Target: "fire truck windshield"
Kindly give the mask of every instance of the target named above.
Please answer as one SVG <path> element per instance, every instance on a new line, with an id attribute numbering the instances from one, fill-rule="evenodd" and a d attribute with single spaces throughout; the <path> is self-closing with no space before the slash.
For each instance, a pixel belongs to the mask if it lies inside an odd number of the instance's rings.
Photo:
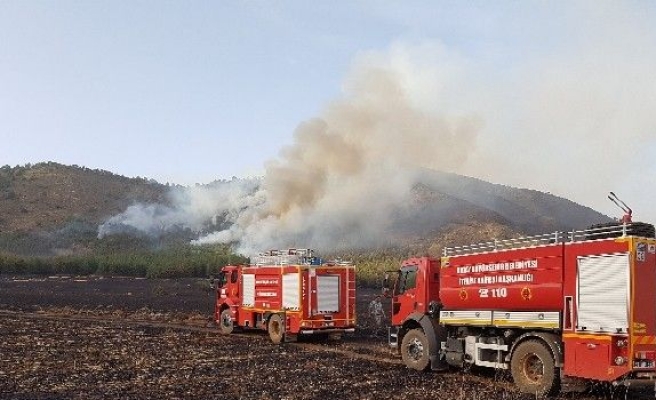
<path id="1" fill-rule="evenodd" d="M 416 279 L 418 267 L 415 265 L 411 265 L 409 266 L 404 266 L 400 269 L 396 284 L 395 285 L 394 295 L 398 295 L 402 294 L 408 290 L 416 288 Z"/>

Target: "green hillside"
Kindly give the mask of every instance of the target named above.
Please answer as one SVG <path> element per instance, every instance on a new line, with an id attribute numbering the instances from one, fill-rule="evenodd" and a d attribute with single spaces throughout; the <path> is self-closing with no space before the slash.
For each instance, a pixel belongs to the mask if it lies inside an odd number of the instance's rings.
<path id="1" fill-rule="evenodd" d="M 145 178 L 128 178 L 105 171 L 48 162 L 31 165 L 0 168 L 0 273 L 95 273 L 152 276 L 205 276 L 214 272 L 222 264 L 246 260 L 234 254 L 229 246 L 193 246 L 188 243 L 199 235 L 187 228 L 180 227 L 152 237 L 136 230 L 98 239 L 98 226 L 109 218 L 125 211 L 128 207 L 137 203 L 162 207 L 170 205 L 169 195 L 173 187 Z M 358 263 L 363 279 L 375 282 L 383 269 L 389 269 L 405 256 L 422 254 L 439 255 L 445 245 L 460 245 L 480 241 L 509 238 L 524 234 L 572 229 L 610 220 L 607 216 L 568 200 L 533 190 L 514 188 L 442 172 L 426 170 L 421 173 L 413 188 L 410 207 L 406 205 L 393 213 L 389 245 L 330 254 L 329 257 L 348 258 Z M 207 226 L 219 226 L 226 221 L 207 221 Z"/>

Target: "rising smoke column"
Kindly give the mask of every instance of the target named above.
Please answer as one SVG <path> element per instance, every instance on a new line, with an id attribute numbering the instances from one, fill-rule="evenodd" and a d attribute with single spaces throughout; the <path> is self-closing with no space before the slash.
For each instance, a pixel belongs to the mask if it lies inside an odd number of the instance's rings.
<path id="1" fill-rule="evenodd" d="M 271 247 L 308 246 L 331 249 L 338 247 L 384 244 L 391 239 L 385 230 L 396 209 L 407 204 L 416 166 L 451 171 L 497 183 L 548 191 L 612 215 L 617 211 L 605 196 L 612 189 L 632 206 L 638 219 L 656 223 L 651 181 L 656 169 L 653 162 L 656 146 L 656 41 L 651 14 L 632 4 L 613 2 L 576 3 L 555 10 L 547 4 L 535 15 L 529 15 L 512 6 L 505 10 L 510 17 L 500 17 L 499 6 L 477 26 L 470 46 L 462 45 L 462 55 L 433 43 L 414 44 L 394 43 L 386 53 L 370 52 L 359 57 L 344 84 L 342 96 L 331 103 L 314 119 L 301 123 L 294 134 L 294 142 L 266 165 L 266 174 L 256 186 L 245 192 L 226 185 L 211 195 L 187 193 L 189 200 L 174 204 L 164 213 L 139 206 L 113 219 L 121 227 L 165 227 L 174 222 L 197 227 L 199 220 L 223 216 L 232 224 L 230 228 L 202 236 L 197 242 L 235 242 L 246 254 Z M 197 208 L 193 197 L 206 197 L 211 206 Z M 512 33 L 512 41 L 497 32 Z"/>
<path id="2" fill-rule="evenodd" d="M 396 43 L 387 54 L 372 52 L 359 57 L 345 82 L 342 96 L 329 104 L 321 115 L 299 124 L 291 145 L 281 149 L 279 157 L 266 163 L 264 176 L 260 182 L 234 182 L 209 188 L 202 187 L 190 188 L 174 193 L 171 207 L 134 205 L 122 214 L 113 217 L 99 228 L 99 237 L 130 228 L 157 235 L 177 225 L 201 232 L 209 219 L 219 217 L 231 225 L 226 229 L 202 235 L 195 243 L 234 243 L 243 254 L 251 254 L 268 248 L 307 247 L 329 250 L 353 248 L 390 244 L 392 240 L 388 231 L 394 213 L 408 204 L 418 166 L 454 171 L 465 161 L 475 145 L 481 123 L 479 118 L 461 113 L 436 112 L 427 107 L 421 93 L 427 81 L 448 80 L 455 70 L 452 59 L 442 46 L 422 46 L 412 49 Z M 440 68 L 435 63 L 417 62 L 427 53 L 438 54 Z M 439 97 L 440 93 L 432 93 L 430 98 Z"/>
<path id="3" fill-rule="evenodd" d="M 423 109 L 411 90 L 418 77 L 430 72 L 412 63 L 411 56 L 403 46 L 394 46 L 389 56 L 371 53 L 359 59 L 345 84 L 344 95 L 330 104 L 321 116 L 300 124 L 295 132 L 293 144 L 281 150 L 279 158 L 268 162 L 261 192 L 267 199 L 259 207 L 244 209 L 236 217 L 229 229 L 202 237 L 197 243 L 238 242 L 243 251 L 250 252 L 269 247 L 310 246 L 321 249 L 349 248 L 388 244 L 391 239 L 387 230 L 393 213 L 408 203 L 418 166 L 454 171 L 464 163 L 473 147 L 482 122 L 472 115 L 444 115 Z"/>

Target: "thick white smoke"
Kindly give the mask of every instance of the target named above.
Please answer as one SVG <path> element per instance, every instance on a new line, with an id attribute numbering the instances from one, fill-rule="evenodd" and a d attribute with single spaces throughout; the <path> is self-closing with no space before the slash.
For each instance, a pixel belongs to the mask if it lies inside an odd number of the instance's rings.
<path id="1" fill-rule="evenodd" d="M 455 69 L 445 49 L 440 46 L 425 49 L 441 55 L 441 66 L 416 64 L 412 54 L 404 46 L 394 45 L 389 54 L 371 53 L 359 57 L 345 83 L 342 97 L 327 106 L 322 115 L 299 125 L 295 132 L 293 144 L 282 149 L 279 158 L 268 163 L 260 188 L 225 185 L 210 189 L 192 188 L 178 194 L 170 208 L 135 205 L 122 214 L 114 217 L 99 229 L 101 236 L 128 225 L 147 232 L 159 232 L 170 226 L 182 226 L 200 231 L 204 222 L 215 216 L 225 218 L 230 224 L 229 228 L 204 235 L 195 243 L 236 242 L 243 253 L 250 253 L 273 247 L 312 247 L 320 249 L 353 248 L 387 243 L 391 240 L 388 230 L 392 214 L 409 201 L 411 189 L 415 182 L 414 171 L 419 167 L 453 170 L 463 165 L 476 143 L 476 137 L 482 126 L 480 119 L 472 114 L 434 112 L 422 106 L 422 101 L 413 92 L 425 76 L 434 79 L 436 74 L 447 81 Z"/>
<path id="2" fill-rule="evenodd" d="M 359 59 L 345 84 L 343 97 L 329 105 L 321 116 L 301 124 L 296 130 L 293 144 L 281 150 L 280 158 L 267 163 L 262 191 L 255 194 L 267 197 L 258 207 L 244 209 L 236 215 L 231 228 L 202 237 L 198 242 L 239 242 L 243 251 L 250 252 L 269 247 L 309 246 L 321 249 L 349 248 L 385 244 L 391 241 L 388 230 L 392 214 L 408 201 L 415 178 L 413 172 L 418 166 L 450 170 L 462 165 L 475 145 L 476 136 L 481 126 L 479 119 L 472 115 L 451 115 L 426 112 L 416 101 L 411 90 L 414 78 L 427 73 L 421 65 L 414 65 L 403 47 L 397 45 L 389 55 L 369 54 Z"/>
<path id="3" fill-rule="evenodd" d="M 196 232 L 202 232 L 209 226 L 215 225 L 218 218 L 235 219 L 241 210 L 258 207 L 265 199 L 259 194 L 260 179 L 248 179 L 240 180 L 235 179 L 231 181 L 217 182 L 209 185 L 190 187 L 175 187 L 168 193 L 170 205 L 152 204 L 134 204 L 128 207 L 126 211 L 109 219 L 98 228 L 98 237 L 102 238 L 108 235 L 129 231 L 139 231 L 149 235 L 158 236 L 175 229 L 189 229 Z"/>
<path id="4" fill-rule="evenodd" d="M 656 152 L 656 38 L 647 19 L 623 9 L 622 3 L 595 3 L 567 8 L 567 17 L 554 22 L 560 34 L 535 37 L 567 39 L 543 53 L 533 52 L 530 40 L 523 42 L 526 52 L 515 54 L 516 59 L 508 60 L 477 54 L 456 52 L 438 43 L 413 45 L 394 43 L 387 52 L 372 52 L 359 56 L 346 80 L 342 96 L 328 105 L 322 114 L 299 125 L 292 144 L 281 150 L 280 157 L 268 163 L 261 184 L 243 189 L 229 184 L 208 192 L 194 188 L 179 194 L 170 209 L 135 206 L 100 228 L 103 233 L 113 224 L 131 226 L 150 231 L 177 224 L 197 229 L 214 216 L 223 216 L 232 224 L 229 228 L 205 235 L 198 242 L 236 242 L 245 254 L 271 247 L 304 246 L 333 249 L 386 243 L 391 240 L 387 230 L 395 212 L 408 203 L 416 166 L 466 174 L 494 182 L 551 192 L 615 216 L 616 210 L 606 199 L 607 191 L 614 190 L 634 208 L 639 219 L 656 222 L 656 214 L 651 205 L 651 178 L 656 171 L 653 161 Z M 530 20 L 519 25 L 531 29 Z"/>
<path id="5" fill-rule="evenodd" d="M 637 219 L 656 223 L 656 211 L 651 203 L 655 193 L 647 182 L 656 172 L 656 112 L 656 34 L 652 26 L 653 13 L 635 2 L 574 2 L 562 9 L 562 16 L 552 19 L 547 32 L 530 27 L 536 20 L 514 23 L 522 26 L 527 39 L 536 42 L 523 45 L 522 57 L 496 66 L 493 71 L 488 65 L 470 72 L 469 76 L 479 86 L 463 88 L 465 93 L 470 93 L 469 107 L 485 117 L 486 129 L 479 137 L 479 145 L 461 172 L 495 182 L 552 192 L 613 216 L 622 214 L 605 196 L 613 190 L 633 207 Z"/>

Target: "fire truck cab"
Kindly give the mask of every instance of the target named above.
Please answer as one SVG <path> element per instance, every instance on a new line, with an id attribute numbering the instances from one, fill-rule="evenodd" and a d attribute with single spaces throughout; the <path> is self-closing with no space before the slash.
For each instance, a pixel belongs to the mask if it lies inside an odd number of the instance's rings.
<path id="1" fill-rule="evenodd" d="M 387 292 L 392 304 L 389 344 L 398 350 L 406 366 L 418 370 L 476 366 L 510 370 L 515 383 L 522 392 L 537 395 L 555 394 L 564 383 L 573 386 L 593 382 L 625 383 L 629 380 L 648 381 L 656 379 L 656 243 L 653 226 L 640 223 L 614 225 L 604 225 L 581 231 L 562 232 L 510 240 L 481 243 L 467 246 L 445 248 L 441 259 L 426 257 L 411 258 L 403 262 Z"/>

